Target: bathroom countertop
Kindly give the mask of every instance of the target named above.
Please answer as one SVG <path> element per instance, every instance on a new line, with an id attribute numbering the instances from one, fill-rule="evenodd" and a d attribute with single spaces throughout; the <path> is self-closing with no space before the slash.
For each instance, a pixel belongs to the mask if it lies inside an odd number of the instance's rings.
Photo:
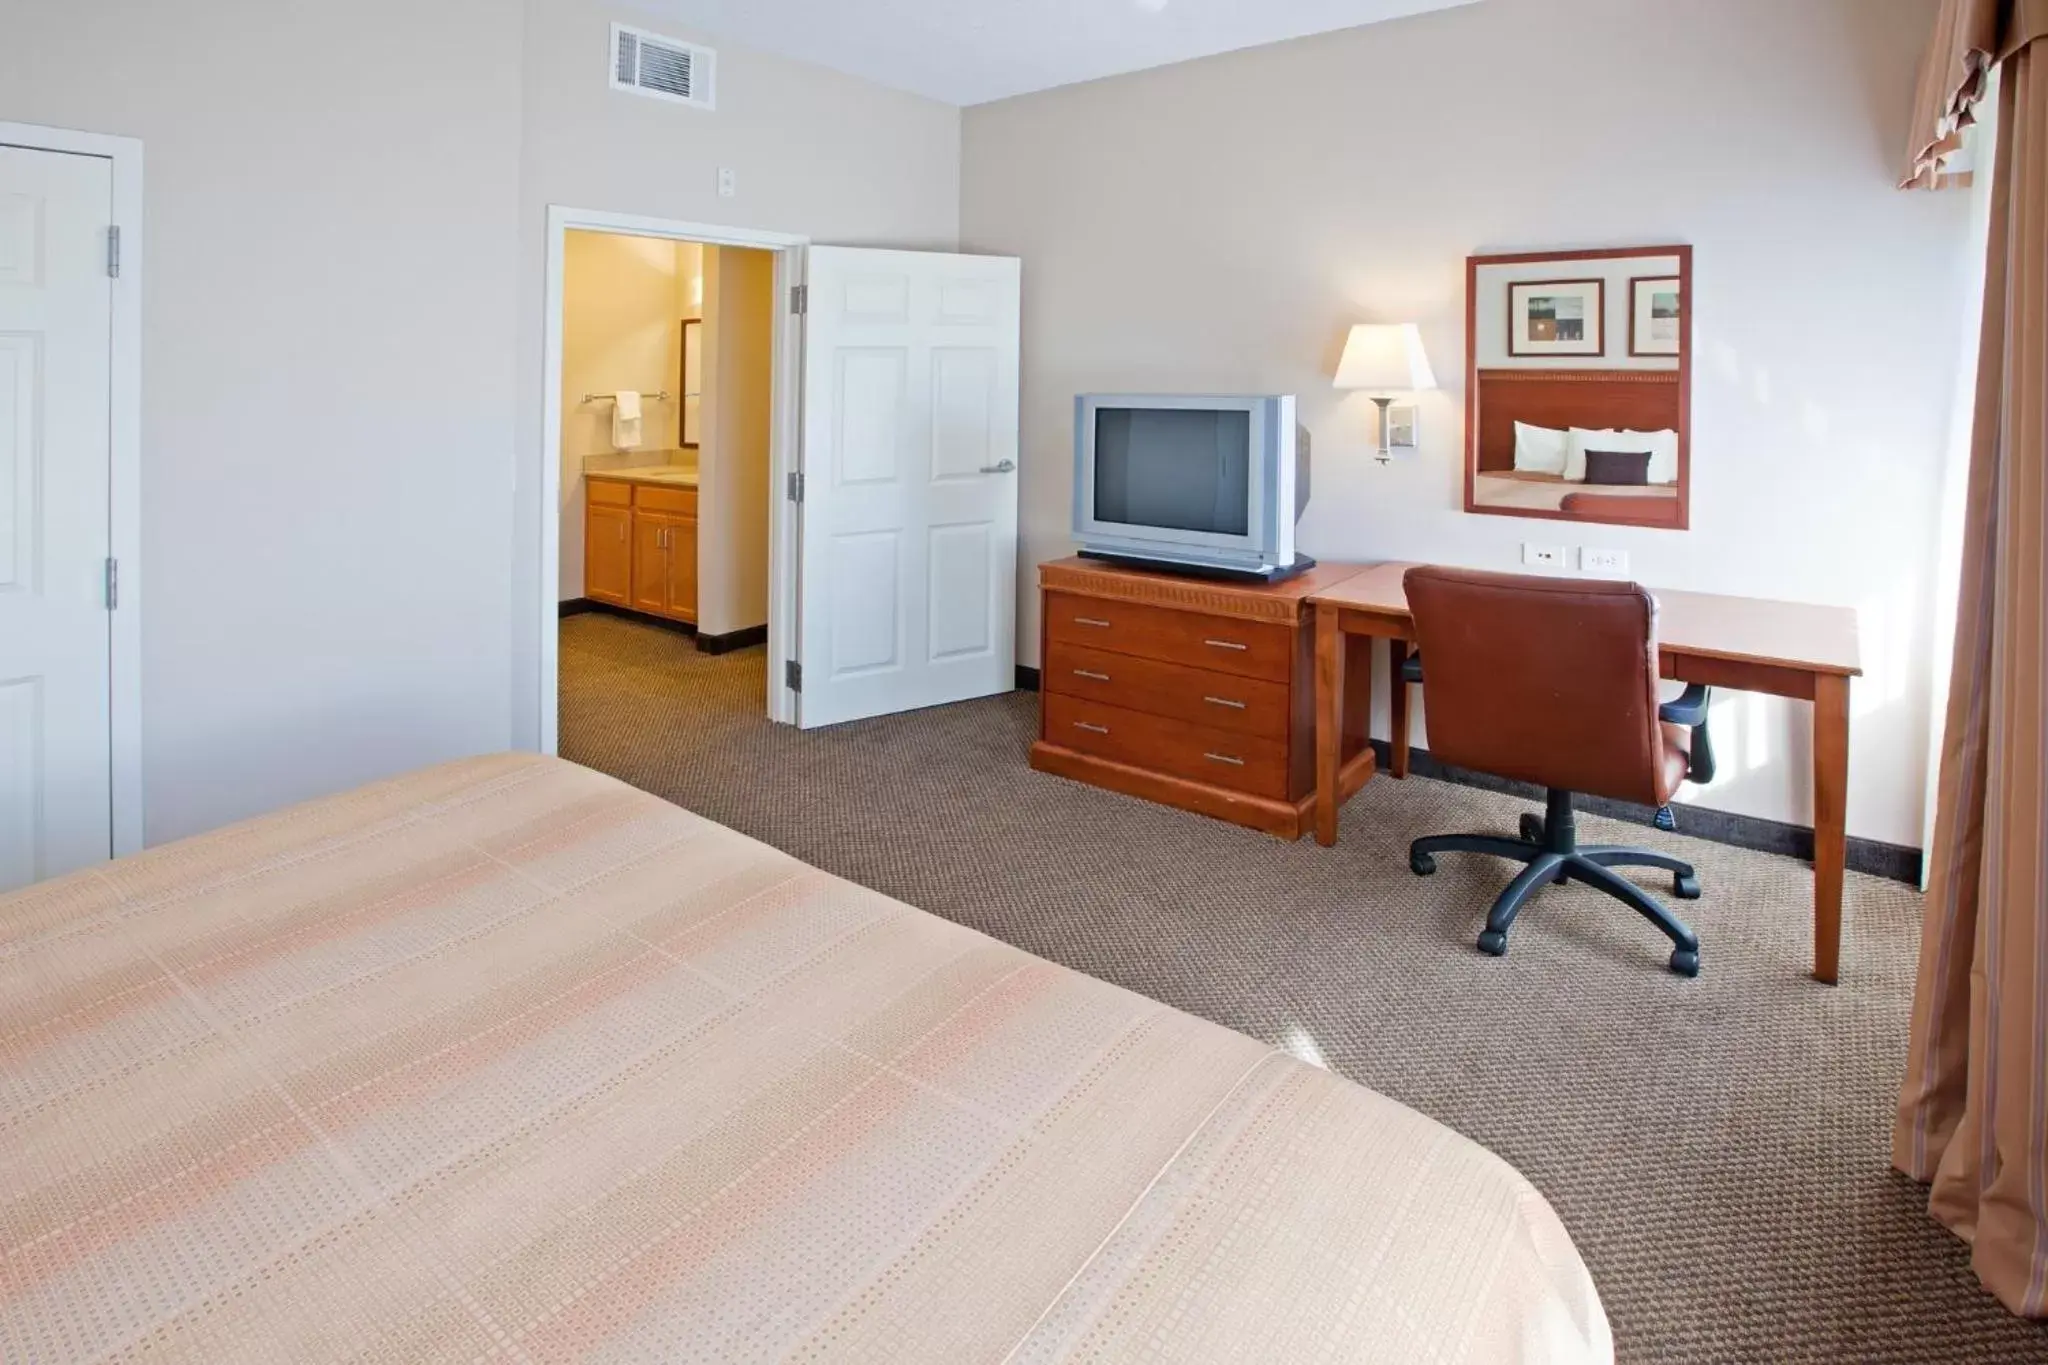
<path id="1" fill-rule="evenodd" d="M 643 466 L 585 472 L 586 479 L 601 479 L 677 487 L 696 488 L 699 484 L 698 469 L 678 466 Z"/>

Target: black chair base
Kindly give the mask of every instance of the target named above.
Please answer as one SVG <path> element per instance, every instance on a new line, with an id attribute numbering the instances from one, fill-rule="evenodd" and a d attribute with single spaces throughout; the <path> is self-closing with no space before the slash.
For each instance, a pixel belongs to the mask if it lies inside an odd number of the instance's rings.
<path id="1" fill-rule="evenodd" d="M 1410 869 L 1417 875 L 1431 875 L 1436 869 L 1434 853 L 1472 852 L 1507 858 L 1526 865 L 1494 903 L 1477 946 L 1494 957 L 1506 954 L 1508 931 L 1526 903 L 1542 886 L 1576 880 L 1627 904 L 1664 933 L 1675 945 L 1668 964 L 1674 973 L 1691 978 L 1699 972 L 1699 942 L 1694 932 L 1651 895 L 1611 869 L 1619 867 L 1650 867 L 1672 872 L 1674 894 L 1681 899 L 1698 899 L 1701 890 L 1693 866 L 1652 850 L 1622 846 L 1577 845 L 1570 792 L 1548 792 L 1546 816 L 1523 815 L 1520 839 L 1476 834 L 1436 835 L 1415 840 L 1410 848 Z"/>

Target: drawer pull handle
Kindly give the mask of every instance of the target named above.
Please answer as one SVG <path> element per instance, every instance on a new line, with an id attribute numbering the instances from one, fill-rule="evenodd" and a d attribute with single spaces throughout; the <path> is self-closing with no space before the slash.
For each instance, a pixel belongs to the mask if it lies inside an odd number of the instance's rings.
<path id="1" fill-rule="evenodd" d="M 1214 639 L 1207 639 L 1203 642 L 1210 647 L 1240 651 L 1245 651 L 1249 648 L 1248 644 L 1237 642 Z"/>
<path id="2" fill-rule="evenodd" d="M 1109 727 L 1089 722 L 1078 721 L 1074 723 L 1074 727 L 1084 731 L 1105 735 L 1110 733 Z"/>
<path id="3" fill-rule="evenodd" d="M 1247 709 L 1247 703 L 1243 701 L 1228 699 L 1212 696 L 1208 696 L 1203 699 L 1209 704 L 1241 710 Z"/>
<path id="4" fill-rule="evenodd" d="M 1111 682 L 1111 677 L 1107 673 L 1077 668 L 1073 670 L 1075 676 L 1103 682 Z"/>
<path id="5" fill-rule="evenodd" d="M 1211 752 L 1207 752 L 1204 756 L 1210 760 L 1234 766 L 1243 767 L 1246 762 L 1243 758 Z"/>
<path id="6" fill-rule="evenodd" d="M 1075 624 L 1093 628 L 1109 628 L 1111 623 L 1106 620 L 1082 617 L 1077 617 L 1073 619 Z"/>

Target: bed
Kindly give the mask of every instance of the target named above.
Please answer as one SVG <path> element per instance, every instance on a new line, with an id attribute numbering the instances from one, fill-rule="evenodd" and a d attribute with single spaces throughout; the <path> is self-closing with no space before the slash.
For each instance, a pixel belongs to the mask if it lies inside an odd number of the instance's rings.
<path id="1" fill-rule="evenodd" d="M 1544 1198 L 1502 1161 L 1420 1114 L 1258 1043 L 832 877 L 714 823 L 567 762 L 510 754 L 440 766 L 0 897 L 0 1358 L 9 1362 L 614 1361 L 1608 1361 L 1612 1341 L 1588 1273 Z"/>

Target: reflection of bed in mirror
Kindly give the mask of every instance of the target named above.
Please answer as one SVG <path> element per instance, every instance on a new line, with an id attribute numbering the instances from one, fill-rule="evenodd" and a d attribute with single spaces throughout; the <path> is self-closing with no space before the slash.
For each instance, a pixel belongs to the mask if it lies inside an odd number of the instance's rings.
<path id="1" fill-rule="evenodd" d="M 1689 526 L 1691 322 L 1691 247 L 1677 245 L 1484 255 L 1468 258 L 1466 511 L 1681 530 Z"/>
<path id="2" fill-rule="evenodd" d="M 1495 369 L 1478 371 L 1478 425 L 1471 502 L 1487 508 L 1582 516 L 1642 525 L 1678 526 L 1681 519 L 1675 470 L 1667 481 L 1636 484 L 1600 484 L 1541 469 L 1517 468 L 1517 423 L 1546 433 L 1599 432 L 1647 433 L 1669 438 L 1674 445 L 1680 422 L 1680 373 L 1675 370 L 1620 370 Z M 1587 436 L 1582 445 L 1634 446 L 1647 443 L 1626 439 L 1599 442 Z M 1644 469 L 1645 477 L 1667 471 Z"/>

